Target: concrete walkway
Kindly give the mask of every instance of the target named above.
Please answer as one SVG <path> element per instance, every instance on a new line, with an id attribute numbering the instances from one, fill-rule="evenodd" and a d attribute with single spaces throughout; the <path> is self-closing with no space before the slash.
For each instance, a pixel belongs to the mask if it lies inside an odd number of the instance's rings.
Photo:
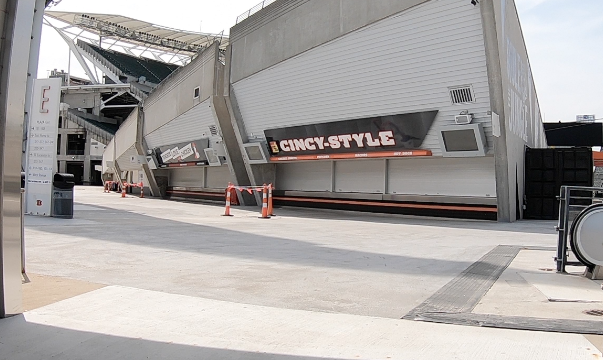
<path id="1" fill-rule="evenodd" d="M 226 358 L 317 359 L 592 359 L 602 357 L 595 345 L 600 338 L 579 335 L 478 328 L 399 320 L 497 245 L 552 247 L 556 240 L 552 222 L 525 222 L 505 224 L 293 209 L 278 209 L 278 217 L 262 221 L 252 209 L 235 209 L 233 218 L 221 217 L 222 207 L 171 202 L 155 199 L 121 198 L 116 194 L 103 194 L 100 188 L 76 188 L 76 217 L 72 220 L 26 217 L 28 272 L 41 275 L 37 279 L 58 278 L 86 287 L 84 293 L 72 288 L 65 300 L 27 312 L 21 316 L 0 321 L 0 359 L 151 358 Z"/>

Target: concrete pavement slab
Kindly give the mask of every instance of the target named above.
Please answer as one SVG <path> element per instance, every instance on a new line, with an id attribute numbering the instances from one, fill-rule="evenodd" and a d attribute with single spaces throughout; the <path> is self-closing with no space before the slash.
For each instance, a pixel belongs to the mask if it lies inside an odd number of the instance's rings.
<path id="1" fill-rule="evenodd" d="M 601 359 L 601 354 L 590 342 L 580 335 L 514 331 L 424 323 L 344 314 L 334 314 L 267 307 L 205 299 L 116 286 L 109 286 L 29 312 L 21 317 L 0 320 L 0 359 L 114 359 L 118 358 L 137 359 L 190 358 L 233 359 L 272 359 L 287 360 L 310 359 L 559 359 Z"/>
<path id="2" fill-rule="evenodd" d="M 36 273 L 70 278 L 100 284 L 119 285 L 222 300 L 295 309 L 399 318 L 418 305 L 449 281 L 499 244 L 551 246 L 556 242 L 552 223 L 532 222 L 501 224 L 492 222 L 434 219 L 302 209 L 277 209 L 277 217 L 266 221 L 257 218 L 257 210 L 234 208 L 234 218 L 221 217 L 223 208 L 218 206 L 172 202 L 149 198 L 141 199 L 134 197 L 123 199 L 117 194 L 103 193 L 101 188 L 77 187 L 74 200 L 81 206 L 73 220 L 26 218 L 26 243 L 29 270 Z"/>

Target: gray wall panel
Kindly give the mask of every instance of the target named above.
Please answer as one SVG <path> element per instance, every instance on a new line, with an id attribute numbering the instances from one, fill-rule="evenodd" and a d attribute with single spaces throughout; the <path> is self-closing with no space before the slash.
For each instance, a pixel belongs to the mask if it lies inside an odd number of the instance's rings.
<path id="1" fill-rule="evenodd" d="M 389 161 L 389 175 L 388 188 L 390 194 L 425 195 L 461 196 L 496 197 L 496 190 L 493 157 L 482 157 L 480 158 L 426 158 L 404 159 L 393 159 Z"/>
<path id="2" fill-rule="evenodd" d="M 438 109 L 439 113 L 432 129 L 426 137 L 423 148 L 432 150 L 436 156 L 441 154 L 436 127 L 454 123 L 454 116 L 466 109 L 475 115 L 475 121 L 483 124 L 488 138 L 491 137 L 490 103 L 483 37 L 479 8 L 457 0 L 432 0 L 341 37 L 237 82 L 233 85 L 248 135 L 263 136 L 264 129 Z M 447 88 L 460 85 L 472 85 L 477 102 L 470 104 L 452 105 Z"/>
<path id="3" fill-rule="evenodd" d="M 335 165 L 335 192 L 342 192 L 385 193 L 385 160 L 379 159 L 377 160 L 359 160 L 337 161 Z"/>
<path id="4" fill-rule="evenodd" d="M 332 162 L 313 161 L 315 162 L 303 162 L 284 164 L 277 164 L 276 177 L 276 182 L 275 186 L 279 190 L 319 191 L 331 191 L 332 183 L 331 178 Z"/>

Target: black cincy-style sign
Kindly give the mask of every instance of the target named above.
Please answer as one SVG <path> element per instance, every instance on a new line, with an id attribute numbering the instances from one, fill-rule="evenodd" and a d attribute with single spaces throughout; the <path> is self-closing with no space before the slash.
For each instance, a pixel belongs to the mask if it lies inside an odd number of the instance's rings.
<path id="1" fill-rule="evenodd" d="M 388 150 L 408 150 L 419 149 L 434 121 L 438 111 L 432 111 L 358 119 L 274 129 L 264 131 L 272 156 L 286 156 L 364 152 L 374 152 Z"/>
<path id="2" fill-rule="evenodd" d="M 162 146 L 154 149 L 154 153 L 158 163 L 159 167 L 187 166 L 198 165 L 209 165 L 205 154 L 203 150 L 209 147 L 209 140 L 207 139 L 197 140 L 171 145 Z"/>

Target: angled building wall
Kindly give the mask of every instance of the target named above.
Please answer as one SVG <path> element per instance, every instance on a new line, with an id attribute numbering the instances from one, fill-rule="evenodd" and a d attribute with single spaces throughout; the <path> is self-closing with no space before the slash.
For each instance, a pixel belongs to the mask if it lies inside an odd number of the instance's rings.
<path id="1" fill-rule="evenodd" d="M 296 127 L 316 129 L 323 125 L 343 121 L 365 122 L 370 119 L 436 111 L 436 115 L 419 148 L 429 152 L 429 157 L 409 159 L 392 158 L 272 163 L 265 165 L 249 165 L 251 178 L 273 177 L 280 194 L 290 197 L 309 197 L 374 200 L 386 202 L 415 202 L 496 205 L 496 191 L 489 82 L 480 9 L 469 2 L 452 0 L 410 1 L 310 1 L 279 1 L 231 29 L 231 90 L 238 113 L 237 123 L 242 143 L 266 141 L 265 130 Z M 455 116 L 464 112 L 473 114 L 473 124 L 485 130 L 485 154 L 479 157 L 443 158 L 441 128 L 455 126 Z M 454 101 L 450 90 L 465 87 L 472 97 L 466 101 Z"/>
<path id="2" fill-rule="evenodd" d="M 496 127 L 500 128 L 494 141 L 497 145 L 495 149 L 497 188 L 497 195 L 499 199 L 499 219 L 503 221 L 513 221 L 523 217 L 525 151 L 526 147 L 535 148 L 543 148 L 547 146 L 539 105 L 529 60 L 514 0 L 496 0 L 481 4 L 488 50 L 488 62 L 489 80 L 492 94 L 493 112 L 498 115 Z"/>

